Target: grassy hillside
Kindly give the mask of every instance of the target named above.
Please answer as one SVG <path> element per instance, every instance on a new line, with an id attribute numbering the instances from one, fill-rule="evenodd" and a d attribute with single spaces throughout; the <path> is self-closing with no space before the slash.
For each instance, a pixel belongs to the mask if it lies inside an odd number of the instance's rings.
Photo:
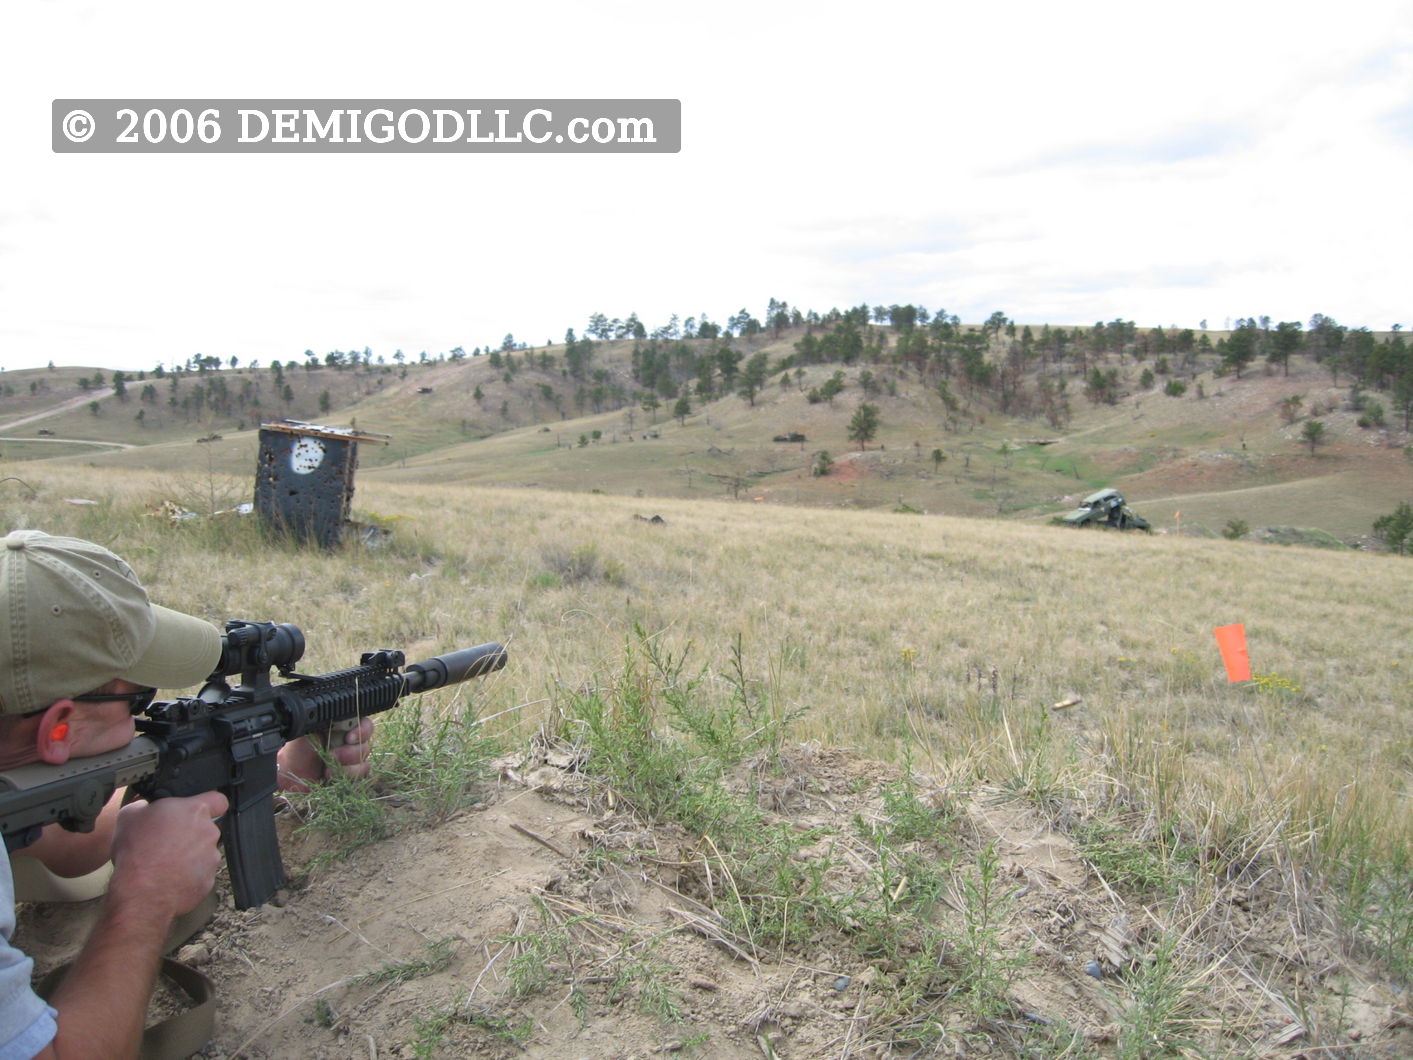
<path id="1" fill-rule="evenodd" d="M 732 340 L 743 359 L 763 353 L 778 368 L 755 395 L 643 407 L 631 341 L 598 344 L 584 383 L 568 375 L 565 347 L 453 362 L 217 371 L 95 382 L 95 370 L 60 369 L 0 376 L 0 510 L 5 525 L 90 536 L 130 558 L 159 601 L 202 615 L 296 622 L 309 640 L 302 673 L 339 669 L 374 647 L 401 647 L 413 658 L 495 639 L 510 645 L 511 666 L 472 687 L 436 694 L 411 719 L 380 722 L 379 770 L 404 798 L 311 808 L 319 820 L 377 836 L 400 805 L 443 805 L 443 832 L 390 842 L 380 879 L 476 832 L 470 854 L 448 859 L 433 888 L 460 896 L 465 865 L 505 872 L 504 849 L 459 813 L 471 771 L 457 750 L 494 737 L 527 785 L 543 764 L 593 791 L 570 837 L 624 829 L 634 854 L 596 845 L 538 889 L 510 872 L 485 915 L 461 912 L 461 948 L 528 961 L 550 937 L 573 969 L 621 965 L 665 985 L 645 955 L 681 939 L 643 907 L 628 917 L 608 883 L 627 874 L 706 914 L 758 965 L 712 969 L 709 980 L 763 985 L 692 1040 L 712 1056 L 771 1053 L 769 1034 L 728 1052 L 734 1030 L 795 997 L 819 1026 L 796 1028 L 800 1055 L 834 1055 L 841 1013 L 880 1056 L 926 1049 L 1005 1056 L 1407 1055 L 1413 944 L 1410 705 L 1413 701 L 1413 562 L 1341 547 L 1410 495 L 1409 439 L 1398 422 L 1362 427 L 1348 386 L 1310 359 L 1223 376 L 1207 353 L 1144 386 L 1155 360 L 1112 354 L 1015 377 L 1006 400 L 954 373 L 947 389 L 891 353 L 897 335 L 881 328 L 868 337 L 877 360 L 783 367 L 801 333 Z M 260 422 L 279 416 L 357 427 L 392 439 L 361 446 L 354 515 L 392 531 L 381 547 L 309 552 L 264 537 L 253 517 L 205 516 L 252 497 Z M 624 1012 L 626 993 L 585 975 L 594 1016 L 570 1029 L 560 983 L 508 995 L 506 1019 L 534 1012 L 541 1042 L 588 1032 L 658 1042 Z M 389 1006 L 385 1041 L 409 1041 L 408 1011 L 439 1035 L 471 1017 L 454 1000 L 476 976 L 455 965 Z M 1048 522 L 1089 490 L 1115 485 L 1164 535 L 1065 531 Z M 284 911 L 316 918 L 350 900 L 358 875 L 337 870 Z M 1211 629 L 1245 624 L 1255 678 L 1227 683 Z M 570 878 L 617 910 L 556 920 L 540 899 Z M 329 1031 L 315 1012 L 283 1023 L 290 1056 L 324 1048 Z M 266 980 L 235 998 L 244 1043 L 284 1016 L 260 1013 Z M 307 1002 L 351 972 L 342 957 L 285 986 Z M 876 437 L 851 441 L 850 420 L 865 399 L 880 411 Z M 1110 374 L 1109 398 L 1086 398 L 1084 364 Z M 576 951 L 558 930 L 620 924 Z M 836 753 L 889 761 L 820 772 Z M 1328 432 L 1313 453 L 1301 433 L 1313 416 Z M 1253 527 L 1250 541 L 1217 536 L 1232 519 Z M 462 1026 L 457 1056 L 482 1045 Z M 844 390 L 812 402 L 839 371 Z M 200 517 L 170 520 L 170 501 Z M 484 926 L 518 904 L 513 924 Z M 270 954 L 288 946 L 273 921 Z"/>
<path id="2" fill-rule="evenodd" d="M 290 620 L 317 628 L 322 665 L 360 640 L 410 639 L 416 651 L 479 633 L 510 636 L 533 665 L 520 669 L 513 698 L 537 699 L 548 679 L 576 682 L 617 652 L 630 622 L 695 640 L 709 651 L 741 635 L 758 660 L 774 659 L 784 700 L 850 702 L 848 712 L 823 711 L 813 722 L 818 737 L 870 744 L 913 737 L 906 711 L 919 709 L 947 727 L 956 721 L 943 704 L 974 700 L 976 677 L 997 668 L 1000 687 L 978 691 L 1022 704 L 1050 703 L 1074 692 L 1087 697 L 1090 722 L 1103 728 L 1125 711 L 1181 713 L 1190 736 L 1229 725 L 1233 708 L 1251 723 L 1249 689 L 1226 688 L 1209 642 L 1211 626 L 1245 620 L 1258 670 L 1285 675 L 1304 691 L 1272 705 L 1270 753 L 1288 760 L 1296 780 L 1307 744 L 1337 742 L 1373 762 L 1404 753 L 1413 631 L 1409 624 L 1413 566 L 1392 557 L 1258 548 L 1249 543 L 1057 532 L 1048 527 L 868 512 L 846 513 L 675 499 L 645 505 L 633 498 L 446 486 L 431 489 L 366 476 L 355 507 L 392 523 L 398 545 L 391 555 L 272 553 L 265 572 L 255 551 L 207 579 L 205 551 L 216 529 L 189 530 L 140 514 L 171 487 L 163 474 L 80 468 L 45 462 L 26 479 L 36 492 L 4 483 L 6 523 L 77 532 L 145 557 L 160 594 L 205 613 L 268 611 L 270 599 L 286 600 Z M 1406 764 L 1385 773 L 1380 784 L 1397 789 L 1407 781 Z M 298 563 L 308 594 L 289 587 L 290 563 Z M 665 527 L 634 519 L 647 511 L 663 515 Z M 936 755 L 952 744 L 923 741 Z"/>
<path id="3" fill-rule="evenodd" d="M 356 505 L 394 528 L 387 546 L 311 553 L 263 541 L 249 519 L 167 521 L 145 513 L 174 488 L 168 473 L 51 461 L 26 466 L 23 483 L 0 483 L 5 522 L 98 538 L 131 559 L 160 601 L 207 616 L 270 619 L 300 624 L 310 644 L 303 672 L 334 670 L 374 647 L 401 646 L 413 657 L 495 639 L 509 643 L 512 665 L 466 692 L 488 731 L 508 741 L 579 745 L 587 696 L 605 710 L 636 711 L 663 735 L 692 718 L 784 744 L 853 748 L 920 769 L 943 786 L 938 798 L 1030 813 L 1079 851 L 1115 902 L 1133 900 L 1135 945 L 1165 964 L 1160 997 L 1183 1002 L 1149 1030 L 1119 1031 L 1119 1051 L 1093 1041 L 1075 1056 L 1158 1055 L 1200 1042 L 1209 1055 L 1250 1055 L 1286 1026 L 1262 1022 L 1273 1005 L 1305 1028 L 1300 1043 L 1340 1049 L 1384 1030 L 1353 1021 L 1354 999 L 1413 974 L 1408 880 L 1412 762 L 1407 713 L 1413 700 L 1413 565 L 1396 557 L 1172 537 L 1060 532 L 1046 525 L 814 508 L 398 481 L 435 463 L 363 474 Z M 1032 1027 L 1051 1044 L 1035 1044 L 1019 1019 L 977 1026 L 994 1055 L 1058 1055 L 1059 1028 Z M 1256 680 L 1236 686 L 1226 682 L 1211 630 L 1232 621 L 1245 623 Z M 1139 979 L 1110 983 L 1116 1021 L 1141 1012 Z M 1064 916 L 1063 891 L 1046 892 L 1052 918 Z M 1240 1000 L 1240 1020 L 1206 1020 Z M 1023 960 L 1029 943 L 993 957 Z M 761 758 L 750 775 L 764 779 L 771 759 Z M 1002 877 L 1012 895 L 1026 878 Z M 904 882 L 883 888 L 897 902 Z M 965 908 L 961 881 L 950 899 Z"/>
<path id="4" fill-rule="evenodd" d="M 255 459 L 257 423 L 280 415 L 389 434 L 389 446 L 362 446 L 360 479 L 415 483 L 450 482 L 586 491 L 638 497 L 724 498 L 811 507 L 909 509 L 925 513 L 1045 521 L 1094 489 L 1114 485 L 1160 530 L 1212 534 L 1234 519 L 1254 528 L 1308 528 L 1347 542 L 1368 544 L 1371 523 L 1409 497 L 1413 471 L 1399 417 L 1390 415 L 1383 429 L 1360 427 L 1349 386 L 1306 357 L 1293 357 L 1288 374 L 1258 365 L 1239 378 L 1218 375 L 1216 355 L 1192 356 L 1170 376 L 1152 376 L 1153 359 L 1111 354 L 1043 373 L 1035 369 L 1018 384 L 1022 396 L 1057 383 L 1065 388 L 1064 417 L 1006 415 L 994 395 L 951 378 L 951 406 L 937 392 L 936 379 L 886 357 L 893 329 L 877 328 L 871 338 L 884 351 L 878 363 L 786 365 L 804 329 L 731 340 L 743 358 L 763 353 L 775 367 L 752 402 L 734 394 L 704 402 L 689 393 L 690 413 L 674 419 L 672 400 L 645 409 L 633 370 L 633 340 L 597 343 L 590 362 L 600 397 L 569 374 L 564 345 L 516 352 L 514 373 L 484 356 L 455 361 L 286 368 L 282 373 L 246 368 L 127 379 L 123 396 L 89 384 L 103 373 L 80 369 L 7 373 L 0 403 L 0 456 L 10 463 L 55 458 L 103 467 L 145 467 L 177 474 L 247 474 Z M 879 410 L 878 435 L 863 446 L 850 438 L 850 419 L 865 400 Z M 1110 372 L 1117 383 L 1112 403 L 1084 397 L 1084 365 Z M 1327 435 L 1313 453 L 1301 439 L 1301 428 L 1317 415 Z M 830 401 L 809 400 L 838 371 L 845 389 Z M 814 475 L 822 451 L 833 461 L 829 475 Z M 1163 393 L 1169 378 L 1186 386 L 1180 397 Z M 803 443 L 772 442 L 772 438 L 803 434 Z M 1299 415 L 1282 414 L 1295 401 Z"/>

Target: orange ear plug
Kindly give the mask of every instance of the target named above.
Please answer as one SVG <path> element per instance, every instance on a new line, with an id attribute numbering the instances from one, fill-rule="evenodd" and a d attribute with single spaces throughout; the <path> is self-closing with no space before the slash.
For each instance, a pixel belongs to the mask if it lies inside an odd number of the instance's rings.
<path id="1" fill-rule="evenodd" d="M 61 722 L 53 727 L 50 731 L 49 736 L 50 740 L 56 742 L 61 742 L 65 740 L 69 733 L 69 725 L 65 722 Z"/>

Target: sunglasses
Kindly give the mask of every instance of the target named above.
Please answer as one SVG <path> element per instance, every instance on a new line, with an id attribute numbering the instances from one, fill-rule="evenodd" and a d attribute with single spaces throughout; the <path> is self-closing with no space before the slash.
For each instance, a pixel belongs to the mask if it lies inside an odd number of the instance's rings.
<path id="1" fill-rule="evenodd" d="M 129 693 L 99 692 L 68 697 L 75 702 L 92 702 L 99 703 L 103 702 L 122 701 L 127 703 L 131 714 L 135 716 L 144 712 L 155 700 L 157 689 L 153 688 L 148 688 Z"/>

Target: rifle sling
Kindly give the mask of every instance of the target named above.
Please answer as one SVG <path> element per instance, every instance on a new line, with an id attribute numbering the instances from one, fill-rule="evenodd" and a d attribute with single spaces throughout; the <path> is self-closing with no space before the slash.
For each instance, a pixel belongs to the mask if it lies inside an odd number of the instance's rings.
<path id="1" fill-rule="evenodd" d="M 205 974 L 168 956 L 163 956 L 158 974 L 178 987 L 192 1005 L 144 1030 L 138 1060 L 184 1060 L 205 1047 L 212 1035 L 216 1010 L 214 984 Z M 111 862 L 87 876 L 70 879 L 56 876 L 35 858 L 12 858 L 15 875 L 16 900 L 31 902 L 84 902 L 104 894 L 112 869 Z M 164 944 L 164 953 L 170 953 L 192 938 L 210 921 L 218 906 L 214 888 L 195 908 L 175 921 Z M 35 993 L 47 1000 L 72 965 L 68 962 L 49 972 L 34 984 Z"/>
<path id="2" fill-rule="evenodd" d="M 138 1060 L 184 1060 L 203 1049 L 210 1040 L 214 1024 L 216 1005 L 214 985 L 205 974 L 170 957 L 162 957 L 159 975 L 177 986 L 193 1005 L 149 1027 L 144 1031 Z M 72 965 L 66 964 L 53 970 L 35 984 L 35 993 L 47 1000 Z"/>

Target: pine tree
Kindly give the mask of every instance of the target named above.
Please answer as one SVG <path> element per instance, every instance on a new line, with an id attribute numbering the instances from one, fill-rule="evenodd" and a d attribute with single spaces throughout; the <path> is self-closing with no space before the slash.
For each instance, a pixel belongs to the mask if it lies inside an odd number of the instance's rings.
<path id="1" fill-rule="evenodd" d="M 1374 521 L 1372 529 L 1375 536 L 1379 538 L 1394 552 L 1401 555 L 1413 551 L 1413 508 L 1405 501 L 1393 512 Z"/>
<path id="2" fill-rule="evenodd" d="M 880 426 L 879 415 L 877 407 L 868 403 L 864 403 L 857 408 L 850 422 L 848 430 L 848 438 L 853 441 L 857 441 L 862 449 L 867 449 L 867 443 L 875 437 Z"/>

